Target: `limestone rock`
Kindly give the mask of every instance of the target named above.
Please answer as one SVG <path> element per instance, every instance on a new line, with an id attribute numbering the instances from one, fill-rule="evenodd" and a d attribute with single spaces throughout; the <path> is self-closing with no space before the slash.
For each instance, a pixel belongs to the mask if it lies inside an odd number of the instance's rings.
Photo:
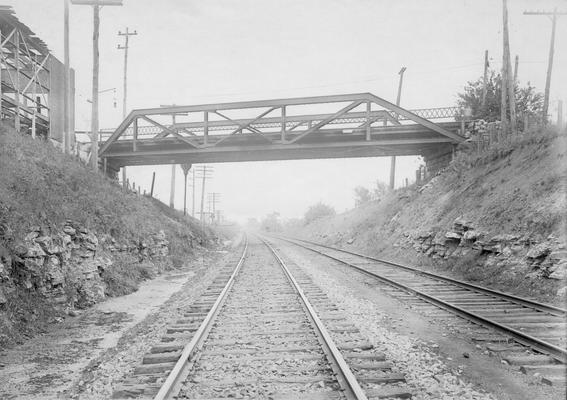
<path id="1" fill-rule="evenodd" d="M 543 258 L 549 254 L 551 250 L 548 244 L 546 243 L 541 243 L 531 248 L 526 255 L 527 258 L 532 259 L 536 259 Z"/>
<path id="2" fill-rule="evenodd" d="M 567 261 L 564 261 L 554 266 L 553 271 L 549 276 L 550 279 L 564 280 L 567 279 Z"/>
<path id="3" fill-rule="evenodd" d="M 467 241 L 471 241 L 471 242 L 476 240 L 483 236 L 484 235 L 480 232 L 475 230 L 467 230 L 469 231 L 465 231 L 462 236 L 462 239 Z"/>
<path id="4" fill-rule="evenodd" d="M 449 231 L 445 233 L 445 238 L 449 240 L 450 241 L 460 241 L 462 237 L 460 233 L 451 231 Z"/>
<path id="5" fill-rule="evenodd" d="M 27 252 L 25 253 L 25 257 L 42 257 L 46 256 L 46 254 L 40 245 L 36 243 L 33 243 L 27 246 Z"/>
<path id="6" fill-rule="evenodd" d="M 65 225 L 63 228 L 63 232 L 68 235 L 71 236 L 75 236 L 76 234 L 76 229 L 69 225 Z"/>

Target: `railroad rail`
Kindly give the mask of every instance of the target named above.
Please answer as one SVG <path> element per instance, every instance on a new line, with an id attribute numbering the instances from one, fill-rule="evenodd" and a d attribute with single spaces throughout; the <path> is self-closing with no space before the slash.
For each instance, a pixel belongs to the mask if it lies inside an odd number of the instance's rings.
<path id="1" fill-rule="evenodd" d="M 339 262 L 364 274 L 370 276 L 398 289 L 416 296 L 426 301 L 478 324 L 495 330 L 510 337 L 515 341 L 542 354 L 523 361 L 532 364 L 548 365 L 550 370 L 564 372 L 564 365 L 553 367 L 558 363 L 565 364 L 567 360 L 566 337 L 566 324 L 567 310 L 504 293 L 396 263 L 306 240 L 280 237 L 278 238 Z M 521 359 L 515 360 L 511 357 L 512 363 L 521 364 Z M 523 369 L 532 369 L 534 366 L 524 366 Z"/>
<path id="2" fill-rule="evenodd" d="M 345 317 L 296 265 L 289 265 L 267 240 L 254 238 L 254 243 L 246 244 L 237 264 L 229 274 L 228 265 L 200 301 L 190 306 L 185 317 L 167 328 L 163 344 L 154 347 L 138 371 L 136 384 L 124 386 L 113 394 L 113 398 L 154 398 L 155 400 L 197 398 L 219 399 L 237 396 L 258 398 L 299 399 L 343 399 L 362 400 L 387 397 L 411 398 L 411 393 L 405 386 L 405 376 L 391 372 L 392 365 L 363 338 L 355 327 L 345 322 Z"/>

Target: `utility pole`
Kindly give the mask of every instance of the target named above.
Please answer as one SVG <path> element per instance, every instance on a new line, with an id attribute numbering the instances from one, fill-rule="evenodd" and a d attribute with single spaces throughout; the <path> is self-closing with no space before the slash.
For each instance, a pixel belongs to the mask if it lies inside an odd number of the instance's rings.
<path id="1" fill-rule="evenodd" d="M 211 216 L 211 220 L 213 223 L 216 216 L 216 208 L 218 202 L 219 204 L 221 194 L 216 192 L 214 192 L 208 194 L 209 213 Z"/>
<path id="2" fill-rule="evenodd" d="M 124 46 L 119 45 L 116 47 L 120 50 L 124 50 L 124 66 L 123 89 L 123 119 L 127 118 L 126 117 L 127 103 L 127 72 L 128 58 L 129 40 L 129 36 L 137 35 L 137 31 L 130 32 L 127 26 L 124 34 L 119 31 L 118 34 L 120 36 L 124 36 Z M 126 179 L 126 168 L 125 165 L 122 169 L 122 179 L 124 183 Z"/>
<path id="3" fill-rule="evenodd" d="M 552 29 L 550 45 L 549 56 L 545 88 L 543 109 L 542 110 L 542 125 L 545 125 L 547 123 L 547 119 L 549 103 L 550 85 L 552 72 L 554 53 L 554 47 L 556 27 L 557 17 L 560 15 L 567 15 L 567 12 L 558 12 L 556 7 L 553 12 L 545 11 L 524 11 L 524 15 L 541 15 L 552 16 Z"/>
<path id="4" fill-rule="evenodd" d="M 519 57 L 517 54 L 515 57 L 514 71 L 513 80 L 515 86 L 517 82 L 518 71 Z"/>
<path id="5" fill-rule="evenodd" d="M 120 50 L 124 50 L 124 60 L 123 93 L 123 119 L 127 118 L 126 117 L 127 105 L 127 75 L 128 57 L 129 41 L 129 37 L 137 35 L 137 31 L 129 32 L 129 28 L 127 26 L 124 33 L 119 31 L 118 34 L 120 36 L 124 36 L 124 46 L 119 45 L 116 47 Z"/>
<path id="6" fill-rule="evenodd" d="M 169 205 L 173 210 L 174 206 L 175 186 L 175 170 L 176 164 L 172 164 L 171 167 L 171 177 L 170 196 Z"/>
<path id="7" fill-rule="evenodd" d="M 485 50 L 484 68 L 483 81 L 482 103 L 482 107 L 483 111 L 485 110 L 486 106 L 487 86 L 488 72 L 489 65 L 488 56 L 488 50 Z"/>
<path id="8" fill-rule="evenodd" d="M 195 215 L 195 188 L 196 190 L 195 181 L 195 169 L 193 169 L 192 176 L 192 216 L 194 219 Z"/>
<path id="9" fill-rule="evenodd" d="M 508 102 L 510 114 L 510 130 L 513 134 L 516 130 L 516 123 L 515 100 L 514 86 L 512 82 L 512 77 L 509 42 L 508 17 L 507 0 L 502 0 L 503 8 L 503 61 L 502 72 L 503 70 L 502 83 L 503 98 L 505 102 L 506 94 L 508 97 Z M 502 112 L 505 119 L 506 119 L 506 112 L 505 103 L 503 103 L 504 109 Z"/>
<path id="10" fill-rule="evenodd" d="M 184 196 L 183 211 L 185 217 L 187 214 L 186 200 L 187 194 L 187 178 L 189 171 L 191 168 L 192 164 L 181 164 L 181 167 L 183 171 L 184 175 Z"/>
<path id="11" fill-rule="evenodd" d="M 93 68 L 92 91 L 91 137 L 92 143 L 91 158 L 92 168 L 96 171 L 98 171 L 98 141 L 99 131 L 98 108 L 98 96 L 99 92 L 98 88 L 99 84 L 99 48 L 98 43 L 99 39 L 100 19 L 100 8 L 103 6 L 122 6 L 122 0 L 71 0 L 71 3 L 77 5 L 89 5 L 93 7 Z"/>
<path id="12" fill-rule="evenodd" d="M 395 184 L 395 178 L 396 160 L 396 156 L 391 156 L 390 177 L 390 189 L 394 190 Z M 406 67 L 402 67 L 399 72 L 400 77 L 399 80 L 398 90 L 396 104 L 398 107 L 400 104 L 402 87 L 403 79 L 404 72 L 406 71 Z"/>
<path id="13" fill-rule="evenodd" d="M 197 171 L 199 174 L 198 178 L 202 178 L 201 198 L 200 213 L 200 217 L 201 223 L 203 226 L 204 222 L 204 206 L 205 190 L 206 180 L 210 178 L 212 178 L 213 168 L 212 166 L 204 165 L 202 165 Z"/>
<path id="14" fill-rule="evenodd" d="M 64 99 L 63 122 L 63 135 L 62 139 L 64 151 L 66 154 L 70 154 L 70 104 L 71 100 L 70 85 L 69 36 L 69 0 L 63 0 L 64 4 Z"/>

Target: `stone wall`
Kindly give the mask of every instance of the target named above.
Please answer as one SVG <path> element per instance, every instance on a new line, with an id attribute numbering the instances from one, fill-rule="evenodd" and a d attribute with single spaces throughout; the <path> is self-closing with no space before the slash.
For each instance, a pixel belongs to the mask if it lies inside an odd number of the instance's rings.
<path id="1" fill-rule="evenodd" d="M 471 222 L 460 216 L 454 222 L 451 230 L 438 232 L 426 231 L 412 233 L 407 231 L 404 235 L 405 239 L 399 246 L 408 248 L 410 247 L 435 259 L 442 259 L 454 260 L 467 258 L 479 260 L 487 267 L 504 268 L 512 274 L 517 274 L 528 277 L 538 277 L 565 281 L 567 277 L 567 245 L 552 235 L 542 240 L 537 240 L 529 234 L 521 235 L 503 233 L 498 235 L 491 236 L 475 227 Z M 567 287 L 561 287 L 559 295 L 566 295 Z"/>
<path id="2" fill-rule="evenodd" d="M 4 227 L 3 237 L 10 239 L 13 244 L 13 255 L 0 254 L 0 311 L 17 290 L 21 290 L 40 295 L 52 306 L 60 310 L 66 310 L 91 306 L 105 298 L 105 284 L 101 276 L 105 270 L 112 267 L 119 255 L 128 255 L 139 262 L 150 263 L 157 271 L 168 261 L 169 245 L 163 230 L 143 240 L 119 243 L 109 235 L 97 235 L 74 221 L 68 221 L 59 231 L 43 227 L 33 227 L 23 240 L 18 241 L 14 238 L 10 238 L 10 232 Z"/>

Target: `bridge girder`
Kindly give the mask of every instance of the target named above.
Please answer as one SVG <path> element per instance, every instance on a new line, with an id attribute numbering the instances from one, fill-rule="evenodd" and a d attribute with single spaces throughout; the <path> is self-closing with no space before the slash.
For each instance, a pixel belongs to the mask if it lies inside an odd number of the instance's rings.
<path id="1" fill-rule="evenodd" d="M 465 139 L 457 133 L 459 122 L 434 123 L 418 114 L 448 117 L 455 116 L 457 109 L 451 108 L 409 111 L 369 93 L 355 94 L 188 106 L 180 106 L 133 110 L 100 148 L 100 156 L 113 168 L 130 165 L 139 165 L 190 162 L 194 163 L 319 158 L 354 157 L 421 154 L 433 147 L 449 147 Z M 306 107 L 311 109 L 332 108 L 334 112 L 306 114 L 302 109 Z M 164 122 L 163 117 L 172 118 L 171 122 Z M 251 117 L 241 115 L 253 112 Z M 228 112 L 239 115 L 228 116 Z"/>

